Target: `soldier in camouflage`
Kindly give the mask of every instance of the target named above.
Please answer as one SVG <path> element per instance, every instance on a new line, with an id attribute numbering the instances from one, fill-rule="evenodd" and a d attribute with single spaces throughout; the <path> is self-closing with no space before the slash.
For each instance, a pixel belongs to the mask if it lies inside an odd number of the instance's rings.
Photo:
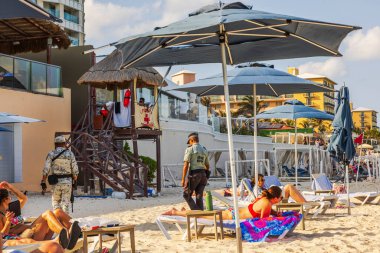
<path id="1" fill-rule="evenodd" d="M 54 210 L 59 208 L 69 214 L 70 196 L 71 198 L 72 185 L 77 179 L 79 172 L 76 160 L 74 154 L 68 149 L 66 149 L 66 141 L 64 136 L 57 136 L 55 139 L 55 150 L 51 151 L 47 156 L 45 163 L 41 185 L 46 185 L 46 180 L 49 174 L 54 174 L 58 176 L 58 183 L 52 186 L 53 191 L 52 198 L 52 204 Z"/>

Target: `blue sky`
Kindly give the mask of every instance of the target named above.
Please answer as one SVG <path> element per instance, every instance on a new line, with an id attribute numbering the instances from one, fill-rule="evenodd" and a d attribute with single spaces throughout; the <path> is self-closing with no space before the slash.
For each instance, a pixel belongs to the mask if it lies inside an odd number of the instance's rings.
<path id="1" fill-rule="evenodd" d="M 324 57 L 270 61 L 266 62 L 274 64 L 277 69 L 285 71 L 288 66 L 300 67 L 301 73 L 313 73 L 327 76 L 338 83 L 337 89 L 345 82 L 350 89 L 352 100 L 354 107 L 366 107 L 374 109 L 380 112 L 380 79 L 378 74 L 380 70 L 380 0 L 320 0 L 316 1 L 294 0 L 251 0 L 242 2 L 253 5 L 254 9 L 283 14 L 287 14 L 312 19 L 360 26 L 364 29 L 352 33 L 344 40 L 340 48 L 343 57 L 335 58 Z M 118 40 L 127 36 L 152 30 L 155 26 L 162 26 L 186 17 L 188 13 L 201 6 L 216 2 L 215 0 L 194 0 L 188 1 L 174 0 L 85 0 L 86 21 L 85 25 L 86 43 L 98 47 Z M 169 75 L 185 68 L 197 72 L 197 79 L 221 72 L 220 64 L 207 64 L 205 65 L 190 65 L 173 67 Z M 167 70 L 160 67 L 159 72 L 163 73 Z M 96 54 L 108 53 L 106 51 L 100 51 Z"/>

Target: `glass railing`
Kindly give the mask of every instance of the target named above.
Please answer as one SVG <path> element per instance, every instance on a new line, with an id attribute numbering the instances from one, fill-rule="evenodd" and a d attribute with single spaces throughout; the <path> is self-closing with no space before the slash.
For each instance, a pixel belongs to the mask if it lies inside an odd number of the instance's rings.
<path id="1" fill-rule="evenodd" d="M 54 16 L 59 18 L 60 17 L 60 13 L 59 10 L 52 8 L 45 8 L 46 11 Z"/>
<path id="2" fill-rule="evenodd" d="M 50 95 L 61 96 L 63 95 L 61 81 L 61 68 L 57 66 L 47 64 L 11 56 L 0 54 L 0 86 L 24 90 L 32 92 Z"/>
<path id="3" fill-rule="evenodd" d="M 74 23 L 79 24 L 79 17 L 71 14 L 67 12 L 64 12 L 64 19 L 66 20 Z"/>
<path id="4" fill-rule="evenodd" d="M 69 36 L 70 42 L 71 40 L 71 45 L 74 46 L 79 46 L 79 39 L 74 37 Z"/>

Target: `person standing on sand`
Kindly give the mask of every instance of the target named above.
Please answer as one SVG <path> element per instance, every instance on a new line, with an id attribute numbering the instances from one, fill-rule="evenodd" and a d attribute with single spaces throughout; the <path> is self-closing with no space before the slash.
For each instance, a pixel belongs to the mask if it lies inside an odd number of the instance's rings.
<path id="1" fill-rule="evenodd" d="M 203 192 L 207 183 L 208 178 L 210 174 L 209 170 L 209 166 L 208 153 L 205 147 L 199 144 L 199 137 L 197 133 L 191 133 L 188 137 L 188 143 L 189 147 L 185 150 L 183 171 L 182 180 L 181 184 L 184 190 L 183 195 L 191 210 L 203 210 Z M 192 196 L 195 191 L 196 197 L 196 201 L 193 200 Z"/>
<path id="2" fill-rule="evenodd" d="M 48 154 L 46 159 L 42 177 L 41 184 L 43 191 L 46 190 L 46 180 L 49 174 L 55 175 L 57 178 L 57 182 L 53 186 L 52 204 L 54 210 L 61 208 L 64 212 L 69 213 L 69 209 L 72 186 L 76 181 L 79 173 L 78 166 L 76 161 L 75 156 L 70 150 L 66 148 L 66 140 L 64 136 L 57 136 L 55 139 L 55 149 Z"/>

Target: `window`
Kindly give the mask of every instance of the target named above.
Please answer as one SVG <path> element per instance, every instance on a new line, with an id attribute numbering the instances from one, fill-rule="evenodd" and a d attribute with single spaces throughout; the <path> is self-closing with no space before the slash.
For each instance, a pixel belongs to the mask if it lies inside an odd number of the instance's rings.
<path id="1" fill-rule="evenodd" d="M 47 74 L 46 69 L 46 65 L 44 64 L 39 63 L 35 62 L 32 62 L 32 83 L 31 90 L 35 92 L 44 93 L 46 93 L 46 76 Z"/>
<path id="2" fill-rule="evenodd" d="M 0 56 L 0 86 L 13 87 L 14 76 L 13 73 L 13 58 L 5 56 Z"/>

